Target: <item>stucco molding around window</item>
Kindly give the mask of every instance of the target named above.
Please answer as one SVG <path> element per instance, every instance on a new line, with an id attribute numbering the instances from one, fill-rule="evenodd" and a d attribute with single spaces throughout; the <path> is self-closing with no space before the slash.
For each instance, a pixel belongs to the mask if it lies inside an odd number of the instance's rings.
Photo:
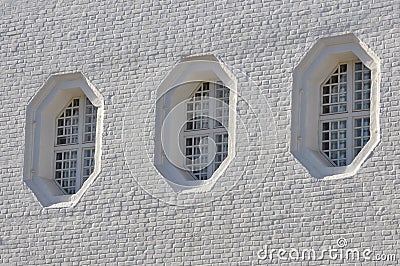
<path id="1" fill-rule="evenodd" d="M 29 102 L 26 111 L 25 149 L 23 179 L 25 183 L 43 207 L 49 207 L 54 208 L 74 206 L 78 202 L 100 173 L 101 163 L 102 126 L 104 107 L 102 95 L 86 77 L 80 73 L 67 73 L 63 74 L 57 74 L 50 76 Z M 94 171 L 89 178 L 75 194 L 71 195 L 65 195 L 61 189 L 57 186 L 54 180 L 54 165 L 55 155 L 54 148 L 56 129 L 56 118 L 68 102 L 74 97 L 80 97 L 85 95 L 97 109 L 96 136 L 95 148 L 96 152 L 94 157 L 95 163 Z"/>
<path id="2" fill-rule="evenodd" d="M 291 141 L 291 152 L 308 171 L 313 176 L 317 178 L 333 179 L 349 177 L 357 173 L 361 166 L 368 158 L 380 140 L 379 113 L 380 63 L 378 56 L 369 49 L 366 44 L 360 41 L 353 33 L 348 34 L 324 38 L 319 39 L 316 43 L 307 53 L 295 69 L 293 75 Z M 333 167 L 322 155 L 319 148 L 319 119 L 321 107 L 320 106 L 320 87 L 322 83 L 338 63 L 351 60 L 359 60 L 371 70 L 371 83 L 370 132 L 371 136 L 368 142 L 350 164 L 346 166 L 337 167 Z"/>
<path id="3" fill-rule="evenodd" d="M 227 168 L 234 157 L 235 153 L 236 102 L 237 94 L 237 82 L 233 74 L 215 57 L 211 55 L 196 56 L 183 59 L 172 69 L 157 88 L 156 118 L 154 164 L 159 173 L 162 175 L 175 191 L 183 192 L 184 191 L 210 191 L 215 183 Z M 202 82 L 215 84 L 219 81 L 226 86 L 230 91 L 229 104 L 229 124 L 227 130 L 229 136 L 228 155 L 219 168 L 215 171 L 210 179 L 206 180 L 195 180 L 188 172 L 184 170 L 184 156 L 181 151 L 183 134 L 182 129 L 187 120 L 186 115 L 186 104 L 195 90 Z"/>

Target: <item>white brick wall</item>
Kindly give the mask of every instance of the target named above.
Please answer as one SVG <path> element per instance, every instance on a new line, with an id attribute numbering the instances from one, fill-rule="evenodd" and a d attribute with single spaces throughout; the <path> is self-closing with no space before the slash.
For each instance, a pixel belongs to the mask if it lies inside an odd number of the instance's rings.
<path id="1" fill-rule="evenodd" d="M 234 265 L 339 265 L 355 263 L 341 260 L 299 261 L 258 260 L 257 252 L 265 246 L 272 249 L 312 247 L 317 250 L 336 245 L 338 238 L 346 238 L 349 248 L 371 248 L 375 254 L 396 254 L 400 261 L 399 217 L 400 185 L 398 178 L 400 170 L 400 127 L 399 123 L 400 57 L 400 4 L 396 1 L 291 1 L 182 1 L 105 1 L 98 3 L 86 1 L 19 1 L 3 0 L 0 6 L 0 107 L 0 201 L 0 262 L 4 265 L 79 265 L 144 265 L 200 265 L 211 264 Z M 381 142 L 356 176 L 342 180 L 322 181 L 311 177 L 289 152 L 292 71 L 318 38 L 352 32 L 381 58 Z M 232 189 L 221 195 L 206 194 L 209 200 L 202 205 L 193 205 L 184 198 L 176 205 L 160 200 L 168 193 L 161 178 L 156 175 L 148 156 L 152 151 L 151 137 L 154 133 L 154 115 L 155 87 L 178 60 L 193 54 L 213 54 L 221 58 L 238 78 L 238 118 L 243 124 L 238 123 L 236 160 L 225 176 Z M 23 167 L 25 114 L 27 103 L 51 74 L 81 71 L 105 97 L 102 173 L 75 207 L 66 209 L 43 209 L 22 180 Z M 362 265 L 397 265 L 399 261 L 385 262 L 368 261 Z M 129 130 L 133 137 L 124 135 Z"/>

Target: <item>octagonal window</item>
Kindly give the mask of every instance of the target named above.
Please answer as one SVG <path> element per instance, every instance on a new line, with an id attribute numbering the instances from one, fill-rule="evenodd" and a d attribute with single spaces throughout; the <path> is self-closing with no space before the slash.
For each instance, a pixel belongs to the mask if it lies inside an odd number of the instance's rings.
<path id="1" fill-rule="evenodd" d="M 56 120 L 56 138 L 54 150 L 55 151 L 54 168 L 54 179 L 56 183 L 65 194 L 74 194 L 78 191 L 93 172 L 95 164 L 94 160 L 96 135 L 97 107 L 94 106 L 86 96 L 74 97 L 63 110 Z"/>
<path id="2" fill-rule="evenodd" d="M 352 34 L 320 39 L 296 68 L 294 74 L 292 126 L 291 150 L 294 155 L 309 171 L 314 176 L 320 178 L 339 178 L 354 175 L 370 154 L 379 141 L 379 60 L 377 56 L 372 52 Z"/>
<path id="3" fill-rule="evenodd" d="M 235 107 L 236 102 L 235 81 L 230 72 L 213 56 L 203 56 L 186 59 L 180 62 L 169 74 L 158 89 L 155 149 L 155 165 L 159 172 L 168 180 L 170 184 L 189 188 L 209 181 L 214 182 L 225 171 L 234 155 L 235 119 Z"/>
<path id="4" fill-rule="evenodd" d="M 197 180 L 208 180 L 223 162 L 226 158 L 228 154 L 228 140 L 229 136 L 228 132 L 229 116 L 229 89 L 219 83 L 201 82 L 186 104 L 186 123 L 183 129 L 184 154 L 186 158 L 185 163 L 186 168 L 193 177 Z"/>
<path id="5" fill-rule="evenodd" d="M 80 73 L 56 75 L 49 78 L 45 84 L 32 99 L 28 105 L 27 111 L 25 161 L 24 170 L 24 181 L 44 207 L 59 207 L 75 205 L 100 171 L 101 136 L 103 104 L 103 98 L 91 83 Z"/>
<path id="6" fill-rule="evenodd" d="M 333 72 L 322 85 L 320 90 L 321 100 L 320 130 L 321 142 L 321 151 L 331 163 L 333 167 L 350 165 L 353 160 L 367 143 L 370 138 L 370 99 L 371 77 L 371 71 L 361 62 L 342 62 L 336 66 Z"/>

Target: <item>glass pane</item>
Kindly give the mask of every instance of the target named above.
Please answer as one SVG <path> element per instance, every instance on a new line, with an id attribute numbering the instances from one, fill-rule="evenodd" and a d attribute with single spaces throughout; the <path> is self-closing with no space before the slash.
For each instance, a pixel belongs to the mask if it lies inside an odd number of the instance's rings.
<path id="1" fill-rule="evenodd" d="M 321 100 L 322 104 L 322 114 L 325 114 L 341 112 L 347 112 L 347 64 L 342 64 L 336 68 L 334 72 L 331 76 L 322 86 Z M 342 103 L 339 105 L 336 103 Z"/>
<path id="2" fill-rule="evenodd" d="M 56 182 L 65 193 L 70 194 L 75 192 L 75 185 L 77 169 L 77 150 L 71 150 L 69 151 L 56 152 L 55 157 L 56 158 L 55 165 L 54 179 Z"/>
<path id="3" fill-rule="evenodd" d="M 327 155 L 330 160 L 335 166 L 339 166 L 342 162 L 347 160 L 346 140 L 347 136 L 346 120 L 333 120 L 331 121 L 322 123 L 322 141 L 321 152 Z"/>

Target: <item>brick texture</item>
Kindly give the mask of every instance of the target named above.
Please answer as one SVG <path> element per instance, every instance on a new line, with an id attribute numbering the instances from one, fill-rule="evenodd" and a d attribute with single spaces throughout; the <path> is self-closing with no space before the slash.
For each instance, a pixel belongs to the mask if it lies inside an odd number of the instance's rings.
<path id="1" fill-rule="evenodd" d="M 0 264 L 5 265 L 304 265 L 398 265 L 400 258 L 400 208 L 400 150 L 399 96 L 400 86 L 400 3 L 396 1 L 358 1 L 344 0 L 327 2 L 322 0 L 250 1 L 217 0 L 213 1 L 87 1 L 19 1 L 3 0 L 0 4 L 0 200 Z M 341 34 L 352 32 L 381 58 L 381 142 L 354 177 L 327 181 L 314 179 L 289 152 L 290 138 L 292 71 L 318 38 Z M 207 199 L 199 204 L 185 201 L 191 197 L 167 201 L 165 193 L 171 193 L 152 165 L 153 140 L 155 123 L 154 108 L 157 86 L 178 60 L 195 54 L 213 54 L 222 59 L 238 78 L 237 157 L 222 179 L 231 182 L 230 189 L 221 194 L 206 193 Z M 105 97 L 102 172 L 75 207 L 64 209 L 43 209 L 23 181 L 25 118 L 27 103 L 51 74 L 81 71 Z M 348 248 L 372 249 L 373 254 L 397 254 L 396 261 L 349 261 L 325 258 L 317 261 L 259 260 L 258 251 L 267 245 L 269 249 L 313 248 L 317 250 L 336 246 L 339 238 L 348 240 Z M 201 192 L 192 197 L 205 197 Z"/>

